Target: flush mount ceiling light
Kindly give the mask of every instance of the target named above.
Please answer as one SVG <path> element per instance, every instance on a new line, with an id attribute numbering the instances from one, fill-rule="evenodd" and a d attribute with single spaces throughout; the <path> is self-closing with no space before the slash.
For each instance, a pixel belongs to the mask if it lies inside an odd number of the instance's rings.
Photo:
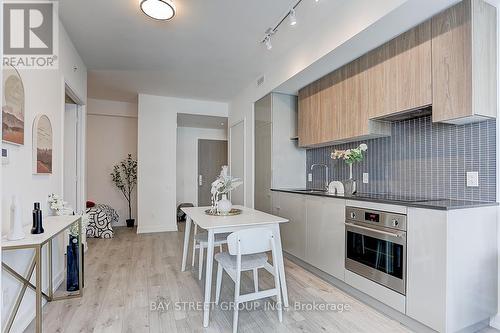
<path id="1" fill-rule="evenodd" d="M 144 14 L 154 19 L 159 20 L 169 20 L 173 18 L 176 13 L 176 9 L 174 4 L 172 0 L 141 0 L 140 7 Z"/>

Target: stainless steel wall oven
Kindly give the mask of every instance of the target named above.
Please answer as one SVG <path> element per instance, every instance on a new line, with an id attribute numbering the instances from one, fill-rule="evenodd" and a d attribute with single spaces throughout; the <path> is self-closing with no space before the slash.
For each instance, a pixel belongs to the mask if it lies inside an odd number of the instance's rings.
<path id="1" fill-rule="evenodd" d="M 345 267 L 349 270 L 395 291 L 404 295 L 406 294 L 406 241 L 407 215 L 360 208 L 346 207 L 346 236 Z"/>

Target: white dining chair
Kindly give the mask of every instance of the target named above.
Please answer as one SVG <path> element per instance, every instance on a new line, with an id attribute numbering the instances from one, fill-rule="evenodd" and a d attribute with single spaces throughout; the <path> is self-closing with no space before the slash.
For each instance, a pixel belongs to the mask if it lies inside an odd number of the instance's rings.
<path id="1" fill-rule="evenodd" d="M 192 263 L 193 268 L 195 264 L 195 256 L 196 250 L 199 250 L 199 271 L 198 269 L 199 280 L 203 279 L 202 278 L 203 267 L 204 249 L 208 248 L 208 234 L 206 231 L 198 233 L 197 226 L 195 224 L 194 231 Z M 216 234 L 214 241 L 214 247 L 219 247 L 219 251 L 222 252 L 223 248 L 222 245 L 227 243 L 227 237 L 230 233 L 225 233 L 221 234 Z"/>
<path id="2" fill-rule="evenodd" d="M 271 229 L 265 228 L 253 228 L 235 232 L 227 236 L 228 252 L 220 252 L 215 255 L 215 259 L 218 264 L 216 287 L 216 304 L 219 303 L 223 271 L 224 269 L 235 283 L 233 322 L 233 332 L 237 333 L 239 304 L 250 301 L 269 297 L 276 296 L 276 305 L 279 321 L 282 322 L 282 315 L 281 292 L 274 235 Z M 260 291 L 258 285 L 258 269 L 269 266 L 273 269 L 267 269 L 273 274 L 275 284 L 274 288 Z M 253 271 L 254 287 L 254 292 L 240 295 L 241 271 Z M 268 262 L 268 257 L 266 252 L 271 251 L 273 266 Z"/>

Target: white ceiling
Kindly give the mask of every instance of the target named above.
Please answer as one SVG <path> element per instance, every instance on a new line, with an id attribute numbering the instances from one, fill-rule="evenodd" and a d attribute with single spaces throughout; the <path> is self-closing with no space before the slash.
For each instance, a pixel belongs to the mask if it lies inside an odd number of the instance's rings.
<path id="1" fill-rule="evenodd" d="M 228 120 L 227 117 L 210 116 L 190 114 L 185 114 L 179 113 L 177 116 L 177 126 L 180 127 L 204 128 L 215 129 L 227 129 Z"/>
<path id="2" fill-rule="evenodd" d="M 177 16 L 170 22 L 160 22 L 149 19 L 139 9 L 140 0 L 60 0 L 60 15 L 66 29 L 89 70 L 89 97 L 128 101 L 134 101 L 138 93 L 142 93 L 222 101 L 227 101 L 261 74 L 264 68 L 287 50 L 283 47 L 270 53 L 259 43 L 267 27 L 274 26 L 295 0 L 176 0 Z M 300 41 L 300 27 L 301 19 L 314 20 L 314 14 L 348 0 L 332 0 L 316 3 L 312 0 L 304 0 L 297 11 L 299 24 L 292 28 L 286 25 L 279 32 L 279 45 L 293 45 Z"/>

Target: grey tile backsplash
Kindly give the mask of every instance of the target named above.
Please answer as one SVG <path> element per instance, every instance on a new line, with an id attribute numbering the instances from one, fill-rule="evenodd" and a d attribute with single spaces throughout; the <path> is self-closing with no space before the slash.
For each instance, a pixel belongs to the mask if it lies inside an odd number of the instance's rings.
<path id="1" fill-rule="evenodd" d="M 306 174 L 311 172 L 309 167 L 314 163 L 328 164 L 330 180 L 346 180 L 349 176 L 349 170 L 344 161 L 330 159 L 330 154 L 333 149 L 343 149 L 354 148 L 364 141 L 368 146 L 364 161 L 353 166 L 353 178 L 357 180 L 358 192 L 365 193 L 384 193 L 434 199 L 440 198 L 480 201 L 496 201 L 496 120 L 488 120 L 474 124 L 456 125 L 432 123 L 430 116 L 391 123 L 391 137 L 380 138 L 307 150 Z M 313 172 L 313 182 L 307 182 L 308 188 L 322 188 L 324 184 L 324 170 L 316 167 Z M 466 186 L 466 171 L 477 171 L 479 175 L 479 187 L 472 188 Z M 369 184 L 362 184 L 362 175 L 365 172 L 369 173 Z"/>

